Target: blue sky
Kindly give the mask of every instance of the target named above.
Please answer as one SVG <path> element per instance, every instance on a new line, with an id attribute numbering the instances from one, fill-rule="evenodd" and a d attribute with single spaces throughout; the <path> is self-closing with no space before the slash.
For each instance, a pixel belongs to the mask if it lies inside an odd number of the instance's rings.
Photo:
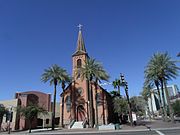
<path id="1" fill-rule="evenodd" d="M 180 59 L 175 56 L 180 50 L 180 1 L 176 0 L 171 1 L 165 0 L 99 0 L 34 0 L 28 1 L 20 0 L 6 1 L 0 0 L 0 86 L 0 100 L 10 99 L 14 98 L 14 92 L 19 91 L 38 90 L 49 93 L 53 93 L 53 87 L 50 86 L 41 82 L 40 77 L 44 69 L 56 63 L 67 70 L 70 75 L 72 72 L 72 54 L 75 53 L 78 30 L 77 26 L 80 22 L 83 26 L 83 32 L 86 48 L 90 56 L 103 63 L 104 67 L 111 76 L 110 82 L 119 76 L 121 72 L 125 74 L 126 79 L 129 84 L 129 92 L 131 96 L 139 94 L 142 89 L 144 78 L 144 68 L 152 55 L 157 52 L 164 52 L 168 51 L 169 55 L 175 60 Z M 177 79 L 169 82 L 169 84 L 180 84 L 180 76 Z M 113 86 L 105 86 L 109 90 L 113 90 Z M 58 95 L 61 91 L 60 87 L 58 89 Z"/>

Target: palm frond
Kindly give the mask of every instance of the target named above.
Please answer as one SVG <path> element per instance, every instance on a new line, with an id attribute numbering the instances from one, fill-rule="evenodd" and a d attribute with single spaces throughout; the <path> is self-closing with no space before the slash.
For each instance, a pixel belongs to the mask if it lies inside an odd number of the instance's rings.
<path id="1" fill-rule="evenodd" d="M 82 80 L 86 79 L 91 81 L 93 80 L 97 80 L 99 81 L 103 80 L 108 81 L 109 77 L 109 76 L 105 70 L 104 69 L 102 65 L 94 59 L 91 58 L 86 60 L 84 65 L 80 68 L 77 68 L 75 72 L 76 79 L 80 74 L 81 81 Z"/>
<path id="2" fill-rule="evenodd" d="M 70 75 L 68 75 L 66 70 L 60 67 L 56 64 L 53 65 L 47 69 L 44 70 L 44 72 L 41 77 L 41 81 L 45 82 L 45 83 L 49 81 L 50 83 L 50 85 L 57 83 L 58 84 L 62 83 L 62 81 L 69 82 L 71 81 L 70 77 L 68 76 Z"/>

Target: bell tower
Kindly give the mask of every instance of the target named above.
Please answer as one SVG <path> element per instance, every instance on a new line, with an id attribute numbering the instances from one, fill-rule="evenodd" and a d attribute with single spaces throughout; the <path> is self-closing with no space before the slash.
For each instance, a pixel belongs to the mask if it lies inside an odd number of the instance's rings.
<path id="1" fill-rule="evenodd" d="M 72 75 L 75 80 L 79 78 L 79 77 L 75 75 L 75 71 L 79 71 L 77 70 L 79 69 L 83 66 L 81 65 L 84 65 L 87 58 L 88 58 L 88 54 L 87 54 L 83 38 L 82 33 L 82 25 L 80 24 L 78 25 L 79 29 L 77 43 L 77 47 L 75 52 L 72 56 L 73 66 L 72 70 L 73 68 L 73 75 Z"/>
<path id="2" fill-rule="evenodd" d="M 89 58 L 87 53 L 86 50 L 82 34 L 82 25 L 79 24 L 79 29 L 77 43 L 77 47 L 75 52 L 72 56 L 72 61 L 73 65 L 72 69 L 73 69 L 72 73 L 73 81 L 74 79 L 72 86 L 73 84 L 73 89 L 72 100 L 74 108 L 73 109 L 73 113 L 71 114 L 75 114 L 74 117 L 75 120 L 76 118 L 76 121 L 83 121 L 84 119 L 89 117 L 88 114 L 88 104 L 87 104 L 89 100 L 88 95 L 87 83 L 86 79 L 82 80 L 80 77 L 80 72 L 81 67 L 85 64 L 86 60 Z M 83 116 L 82 114 L 82 110 L 84 110 Z M 82 102 L 83 101 L 85 102 Z"/>

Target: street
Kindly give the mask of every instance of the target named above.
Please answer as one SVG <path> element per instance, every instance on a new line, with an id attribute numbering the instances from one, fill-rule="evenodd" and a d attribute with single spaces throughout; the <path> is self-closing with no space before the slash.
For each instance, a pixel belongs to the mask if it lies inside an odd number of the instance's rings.
<path id="1" fill-rule="evenodd" d="M 120 130 L 110 131 L 106 130 L 108 131 L 85 131 L 81 130 L 77 131 L 73 130 L 66 131 L 60 130 L 53 131 L 39 132 L 34 132 L 30 134 L 33 135 L 72 135 L 70 134 L 75 135 L 179 135 L 180 133 L 180 128 L 172 128 L 170 129 L 152 129 L 151 131 L 147 130 L 140 130 L 134 131 L 136 130 L 132 131 L 134 130 L 126 131 Z M 10 134 L 17 135 L 26 135 L 30 133 L 26 132 L 13 132 Z M 7 134 L 6 132 L 5 134 Z"/>
<path id="2" fill-rule="evenodd" d="M 154 120 L 152 121 L 139 121 L 137 126 L 132 127 L 128 125 L 121 125 L 121 129 L 119 130 L 98 130 L 94 128 L 78 129 L 65 129 L 57 128 L 53 131 L 52 132 L 51 128 L 37 129 L 33 129 L 31 135 L 72 135 L 70 134 L 75 135 L 180 135 L 180 123 L 178 122 L 174 123 L 168 122 L 164 122 L 161 120 Z M 13 135 L 29 135 L 28 130 L 24 131 L 16 131 L 10 133 Z M 1 132 L 0 135 L 7 134 L 9 134 L 6 132 Z"/>
<path id="3" fill-rule="evenodd" d="M 54 132 L 55 133 L 50 132 L 48 133 L 49 132 L 44 133 L 46 132 L 40 133 L 32 133 L 37 135 L 40 134 L 49 134 L 54 135 L 52 134 L 57 135 L 66 135 L 68 134 L 79 135 L 83 134 L 82 135 L 86 134 L 87 135 L 179 135 L 180 133 L 180 129 L 167 129 L 165 130 L 159 130 L 143 131 L 120 131 L 122 130 L 116 131 L 98 131 L 94 132 L 96 131 L 90 132 L 64 132 L 64 133 L 62 132 L 58 133 L 58 131 Z"/>

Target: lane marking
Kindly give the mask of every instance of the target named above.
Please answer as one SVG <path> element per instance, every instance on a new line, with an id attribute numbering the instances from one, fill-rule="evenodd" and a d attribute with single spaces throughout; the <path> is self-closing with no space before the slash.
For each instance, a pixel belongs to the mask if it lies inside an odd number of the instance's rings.
<path id="1" fill-rule="evenodd" d="M 160 135 L 165 135 L 165 134 L 157 130 L 154 130 Z"/>

